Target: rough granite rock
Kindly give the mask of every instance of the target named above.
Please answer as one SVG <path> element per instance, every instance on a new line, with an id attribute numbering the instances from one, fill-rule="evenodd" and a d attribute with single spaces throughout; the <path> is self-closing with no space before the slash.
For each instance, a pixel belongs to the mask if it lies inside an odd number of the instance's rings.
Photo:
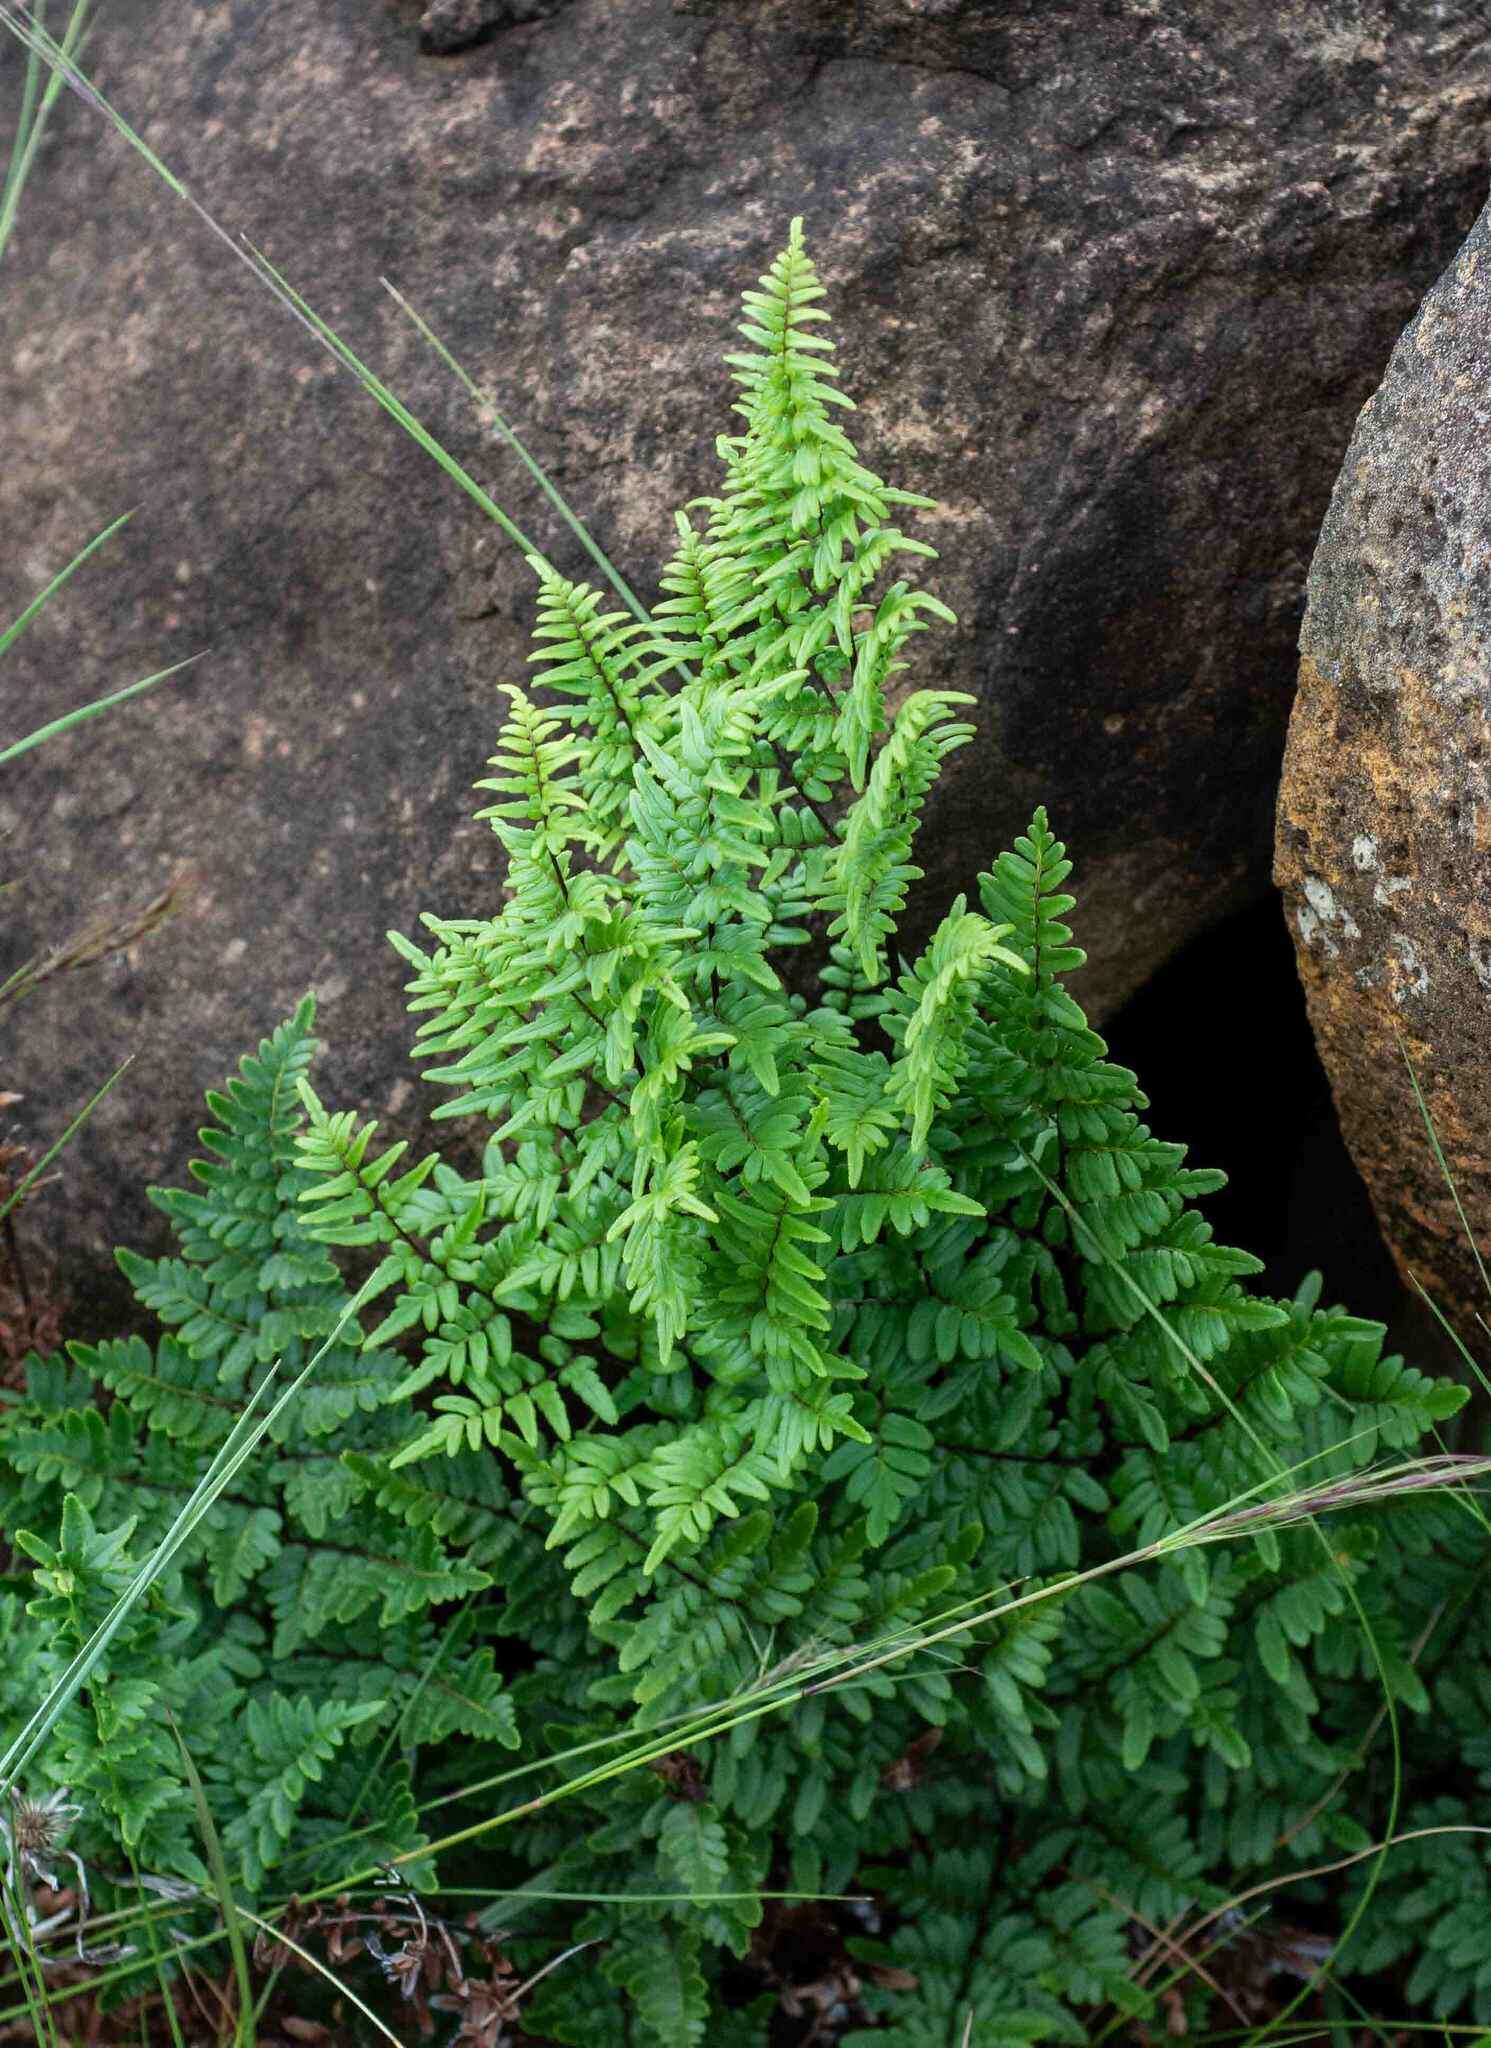
<path id="1" fill-rule="evenodd" d="M 448 55 L 467 50 L 501 30 L 546 18 L 566 0 L 430 0 L 419 21 L 421 49 L 430 54 Z"/>
<path id="2" fill-rule="evenodd" d="M 709 486 L 730 387 L 719 357 L 738 298 L 802 213 L 831 294 L 867 460 L 940 501 L 921 529 L 943 551 L 935 586 L 961 614 L 924 676 L 978 691 L 983 741 L 958 757 L 927 827 L 922 929 L 1044 800 L 1080 858 L 1087 1001 L 1104 1016 L 1184 941 L 1264 889 L 1303 575 L 1342 438 L 1390 342 L 1480 205 L 1491 92 L 1491 29 L 1477 0 L 1000 0 L 572 0 L 557 9 L 482 7 L 476 47 L 428 55 L 429 0 L 109 0 L 89 56 L 98 81 L 222 222 L 253 237 L 564 564 L 582 558 L 376 281 L 392 278 L 510 413 L 623 566 L 644 584 L 670 540 L 670 507 Z M 137 1062 L 71 1154 L 63 1215 L 76 1264 L 113 1238 L 152 1235 L 138 1181 L 182 1172 L 200 1093 L 311 984 L 321 992 L 328 1094 L 399 1120 L 413 1115 L 399 964 L 380 939 L 427 909 L 475 914 L 499 886 L 491 839 L 467 814 L 494 728 L 496 683 L 525 673 L 528 574 L 504 541 L 81 103 L 65 95 L 10 251 L 0 312 L 0 617 L 126 506 L 138 515 L 5 664 L 6 722 L 21 727 L 162 663 L 207 648 L 192 674 L 21 763 L 0 782 L 0 830 L 26 891 L 7 900 L 7 949 L 44 943 L 81 915 L 148 897 L 183 858 L 203 882 L 194 910 L 120 961 L 52 985 L 12 1027 L 6 1076 L 28 1131 L 52 1131 L 123 1051 Z M 21 67 L 8 38 L 0 48 L 0 133 Z"/>
<path id="3" fill-rule="evenodd" d="M 1386 1236 L 1405 1274 L 1415 1274 L 1474 1347 L 1487 1348 L 1474 1314 L 1491 1315 L 1484 1284 L 1424 1127 L 1403 1053 L 1411 1058 L 1474 1236 L 1484 1250 L 1491 1237 L 1491 435 L 1491 208 L 1487 209 L 1395 348 L 1381 385 L 1359 415 L 1310 570 L 1299 682 L 1280 791 L 1276 875 L 1284 891 L 1316 1039 L 1332 1082 L 1346 1140 L 1367 1183 Z"/>

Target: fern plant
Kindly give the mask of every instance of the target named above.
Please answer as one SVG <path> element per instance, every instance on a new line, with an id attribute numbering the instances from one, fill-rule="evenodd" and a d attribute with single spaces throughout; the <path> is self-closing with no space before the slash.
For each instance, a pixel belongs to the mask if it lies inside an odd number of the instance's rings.
<path id="1" fill-rule="evenodd" d="M 386 1397 L 400 1375 L 397 1359 L 354 1342 L 332 1347 L 260 1458 L 244 1467 L 148 1602 L 137 1609 L 59 1728 L 44 1767 L 82 1808 L 72 1845 L 85 1861 L 206 1882 L 199 1819 L 172 1721 L 197 1759 L 235 1880 L 257 1892 L 292 1853 L 296 1887 L 346 1868 L 338 1840 L 357 1825 L 375 1854 L 398 1855 L 421 1845 L 411 1789 L 419 1749 L 451 1734 L 515 1744 L 514 1712 L 487 1648 L 470 1646 L 441 1617 L 450 1604 L 488 1587 L 519 1533 L 499 1515 L 503 1489 L 489 1463 L 454 1459 L 391 1498 L 365 1460 L 399 1442 L 400 1424 Z M 294 1154 L 299 1117 L 295 1086 L 313 1046 L 309 1000 L 210 1102 L 193 1189 L 154 1192 L 180 1238 L 179 1258 L 118 1257 L 140 1300 L 166 1327 L 154 1346 L 139 1337 L 70 1346 L 70 1359 L 31 1360 L 25 1389 L 0 1412 L 0 1520 L 35 1566 L 41 1594 L 25 1606 L 5 1595 L 11 1654 L 0 1673 L 0 1716 L 17 1725 L 84 1642 L 168 1527 L 273 1365 L 294 1368 L 335 1328 L 346 1300 L 335 1269 L 301 1223 L 295 1197 L 310 1183 Z"/>
<path id="2" fill-rule="evenodd" d="M 906 687 L 912 636 L 950 615 L 909 574 L 932 551 L 893 522 L 926 502 L 871 475 L 846 436 L 818 283 L 798 229 L 744 308 L 736 432 L 720 439 L 721 490 L 682 515 L 657 604 L 633 616 L 538 559 L 537 697 L 515 686 L 483 793 L 508 866 L 501 908 L 400 939 L 427 1077 L 485 1134 L 478 1172 L 376 1145 L 376 1127 L 312 1091 L 308 1004 L 219 1097 L 194 1191 L 162 1195 L 182 1256 L 124 1266 L 168 1333 L 41 1360 L 0 1433 L 13 1513 L 57 1526 L 101 1598 L 117 1552 L 159 1525 L 276 1358 L 293 1366 L 336 1325 L 349 1299 L 325 1248 L 357 1254 L 382 1305 L 360 1342 L 334 1347 L 264 1458 L 118 1653 L 155 1803 L 146 1814 L 99 1794 L 87 1823 L 160 1871 L 198 1871 L 181 1769 L 153 1738 L 156 1702 L 213 1733 L 211 1794 L 241 1882 L 261 1899 L 334 1874 L 340 1838 L 379 1817 L 378 1854 L 419 1855 L 421 1799 L 459 1793 L 519 1737 L 538 1755 L 654 1728 L 840 1652 L 892 1642 L 1002 1586 L 1040 1594 L 908 1661 L 865 1659 L 853 1684 L 801 1686 L 789 1706 L 504 1826 L 476 1863 L 521 1957 L 598 1938 L 598 1968 L 552 1972 L 523 2022 L 536 2040 L 762 2043 L 784 1975 L 773 1944 L 794 1909 L 762 1894 L 871 1892 L 874 1917 L 838 1923 L 839 2028 L 882 2043 L 1081 2041 L 1097 2009 L 1141 2014 L 1155 1970 L 1141 1931 L 1219 1909 L 1236 1886 L 1360 1848 L 1387 1807 L 1367 1728 L 1384 1692 L 1412 1724 L 1445 1644 L 1425 1617 L 1486 1631 L 1484 1526 L 1448 1500 L 1259 1533 L 1248 1544 L 1082 1577 L 1298 1469 L 1336 1480 L 1416 1443 L 1464 1399 L 1381 1352 L 1382 1331 L 1302 1291 L 1289 1302 L 1252 1292 L 1258 1261 L 1216 1243 L 1195 1204 L 1221 1182 L 1149 1132 L 1136 1076 L 1112 1064 L 1071 996 L 1070 866 L 1042 811 L 909 960 L 897 950 L 921 809 L 947 755 L 973 738 L 963 694 Z M 1419 1979 L 1435 2008 L 1491 2018 L 1483 1947 L 1451 1932 Z M 59 1652 L 53 1538 L 34 1538 L 41 1600 L 5 1609 L 20 1675 Z M 95 1786 L 115 1737 L 80 1707 L 49 1766 L 55 1782 Z M 1477 1703 L 1456 1693 L 1422 1750 L 1451 1740 L 1480 1769 Z M 1455 1889 L 1425 1880 L 1420 1915 L 1453 1914 Z"/>

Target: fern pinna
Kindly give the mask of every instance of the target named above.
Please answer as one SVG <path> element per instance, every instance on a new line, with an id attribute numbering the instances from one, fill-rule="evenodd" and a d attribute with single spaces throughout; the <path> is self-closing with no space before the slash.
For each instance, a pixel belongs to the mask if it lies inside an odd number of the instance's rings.
<path id="1" fill-rule="evenodd" d="M 747 303 L 721 493 L 682 515 L 656 606 L 633 616 L 538 559 L 537 698 L 512 687 L 483 809 L 507 856 L 501 909 L 401 939 L 427 1076 L 485 1134 L 479 1172 L 376 1148 L 374 1125 L 324 1107 L 306 1081 L 307 1007 L 228 1091 L 196 1193 L 161 1197 L 182 1236 L 182 1260 L 125 1264 L 172 1334 L 39 1363 L 0 1443 L 33 1522 L 64 1492 L 101 1527 L 137 1515 L 148 1540 L 265 1369 L 331 1331 L 348 1300 L 322 1247 L 362 1249 L 383 1309 L 357 1348 L 341 1345 L 142 1631 L 190 1614 L 194 1658 L 160 1688 L 199 1683 L 246 1738 L 217 1791 L 245 1885 L 285 1891 L 378 1815 L 392 1853 L 419 1847 L 421 1787 L 470 1784 L 515 1734 L 543 1754 L 657 1729 L 653 1762 L 490 1834 L 478 1867 L 518 1953 L 540 1964 L 577 1935 L 600 1938 L 599 1967 L 553 1971 L 523 2019 L 535 2040 L 760 2043 L 790 1982 L 775 1945 L 800 1893 L 872 1892 L 874 1912 L 840 1917 L 835 2028 L 891 2045 L 1085 2039 L 1096 2009 L 1142 2014 L 1178 1955 L 1155 1928 L 1222 1913 L 1232 1889 L 1361 1847 L 1387 1802 L 1368 1728 L 1386 1687 L 1437 1772 L 1447 1734 L 1415 1735 L 1445 1643 L 1426 1618 L 1487 1638 L 1484 1527 L 1451 1500 L 1279 1529 L 1121 1570 L 1124 1556 L 1299 1471 L 1326 1482 L 1412 1446 L 1464 1398 L 1381 1353 L 1381 1329 L 1334 1309 L 1252 1293 L 1257 1261 L 1216 1244 L 1194 1203 L 1220 1183 L 1149 1132 L 1135 1076 L 1111 1063 L 1070 995 L 1069 864 L 1042 811 L 909 962 L 895 950 L 922 805 L 947 755 L 973 738 L 963 694 L 905 687 L 911 637 L 949 614 L 908 575 L 932 551 L 891 522 L 924 503 L 865 470 L 845 435 L 818 284 L 798 230 Z M 1491 1945 L 1449 1941 L 1421 1983 L 1435 2010 L 1491 2016 Z M 160 1747 L 161 1816 L 128 1837 L 158 1870 L 196 1871 L 179 1765 Z M 326 1775 L 277 1801 L 249 1759 L 256 1740 L 291 1750 L 314 1705 Z M 775 1689 L 775 1708 L 669 1752 L 662 1732 L 699 1713 Z M 1462 1683 L 1450 1713 L 1465 1770 L 1491 1777 L 1476 1700 Z M 76 1783 L 99 1742 L 82 1711 L 52 1770 Z M 1487 1882 L 1484 1851 L 1461 1844 L 1469 1875 L 1415 1910 L 1430 1918 Z M 427 1686 L 433 1635 L 453 1615 L 456 1646 Z M 937 1644 L 907 1658 L 875 1655 L 937 1623 Z M 1011 1602 L 975 1629 L 957 1621 L 1004 1586 Z M 9 1622 L 40 1657 L 45 1628 L 13 1605 Z M 1182 1982 L 1199 2011 L 1215 1972 Z"/>

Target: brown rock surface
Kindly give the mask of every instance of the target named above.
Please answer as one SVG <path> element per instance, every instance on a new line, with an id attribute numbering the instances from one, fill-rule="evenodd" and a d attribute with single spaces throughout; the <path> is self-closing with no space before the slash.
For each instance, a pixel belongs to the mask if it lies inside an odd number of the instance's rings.
<path id="1" fill-rule="evenodd" d="M 391 276 L 497 396 L 642 587 L 669 539 L 669 508 L 713 483 L 712 444 L 730 394 L 719 356 L 736 302 L 800 211 L 829 286 L 867 459 L 941 501 L 923 529 L 944 554 L 935 581 L 962 619 L 926 676 L 978 690 L 986 741 L 960 757 L 928 823 L 924 921 L 1045 801 L 1080 858 L 1089 1003 L 1106 1014 L 1187 938 L 1263 888 L 1302 577 L 1343 433 L 1390 341 L 1480 204 L 1491 89 L 1491 28 L 1473 0 L 1414 10 L 1393 0 L 677 0 L 569 0 L 564 6 L 431 6 L 427 0 L 109 0 L 89 59 L 100 82 L 220 219 L 251 234 L 566 565 L 579 559 L 375 282 Z M 491 901 L 493 844 L 467 810 L 494 725 L 494 684 L 525 672 L 527 573 L 501 540 L 78 101 L 65 100 L 27 200 L 0 298 L 0 617 L 124 506 L 139 516 L 5 665 L 7 720 L 21 726 L 199 647 L 211 654 L 188 678 L 22 763 L 0 788 L 11 871 L 33 865 L 5 944 L 26 949 L 90 912 L 149 896 L 182 858 L 204 878 L 196 911 L 123 960 L 49 989 L 13 1031 L 7 1056 L 29 1130 L 53 1130 L 120 1052 L 140 1055 L 71 1158 L 66 1237 L 78 1253 L 152 1229 L 137 1181 L 182 1171 L 200 1093 L 311 984 L 322 992 L 329 1094 L 379 1112 L 409 1104 L 399 966 L 379 934 Z M 20 64 L 0 45 L 0 130 Z"/>
<path id="2" fill-rule="evenodd" d="M 1396 346 L 1380 387 L 1359 416 L 1310 571 L 1299 684 L 1280 794 L 1276 872 L 1286 900 L 1318 1045 L 1331 1078 L 1346 1137 L 1402 1269 L 1417 1276 L 1474 1347 L 1488 1348 L 1473 1316 L 1491 1313 L 1473 1254 L 1423 1125 L 1403 1053 L 1411 1058 L 1476 1240 L 1491 1247 L 1491 434 L 1491 207 Z"/>

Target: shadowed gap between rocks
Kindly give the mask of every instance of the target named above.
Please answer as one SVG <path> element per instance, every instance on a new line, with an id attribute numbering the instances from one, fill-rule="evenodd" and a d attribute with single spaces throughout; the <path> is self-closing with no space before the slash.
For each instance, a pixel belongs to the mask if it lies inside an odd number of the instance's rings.
<path id="1" fill-rule="evenodd" d="M 1304 1274 L 1318 1267 L 1325 1279 L 1322 1300 L 1388 1325 L 1387 1347 L 1427 1373 L 1469 1380 L 1467 1368 L 1431 1310 L 1399 1280 L 1366 1190 L 1344 1142 L 1326 1074 L 1318 1056 L 1279 900 L 1272 895 L 1195 941 L 1149 980 L 1103 1031 L 1112 1058 L 1136 1070 L 1151 1106 L 1145 1117 L 1157 1137 L 1187 1145 L 1190 1165 L 1221 1168 L 1229 1185 L 1201 1205 L 1220 1242 L 1251 1251 L 1265 1262 L 1256 1286 L 1274 1295 L 1292 1296 Z M 1491 1420 L 1491 1403 L 1478 1393 L 1453 1432 L 1461 1439 Z"/>
<path id="2" fill-rule="evenodd" d="M 1272 896 L 1190 944 L 1113 1017 L 1104 1033 L 1114 1059 L 1136 1071 L 1152 1105 L 1146 1118 L 1158 1138 L 1187 1145 L 1190 1165 L 1221 1168 L 1229 1185 L 1202 1205 L 1219 1241 L 1251 1251 L 1266 1264 L 1258 1286 L 1288 1296 L 1312 1267 L 1324 1272 L 1324 1300 L 1343 1302 L 1357 1314 L 1393 1320 L 1404 1294 L 1373 1215 L 1369 1199 L 1341 1137 L 1325 1072 L 1317 1055 L 1279 903 Z"/>

